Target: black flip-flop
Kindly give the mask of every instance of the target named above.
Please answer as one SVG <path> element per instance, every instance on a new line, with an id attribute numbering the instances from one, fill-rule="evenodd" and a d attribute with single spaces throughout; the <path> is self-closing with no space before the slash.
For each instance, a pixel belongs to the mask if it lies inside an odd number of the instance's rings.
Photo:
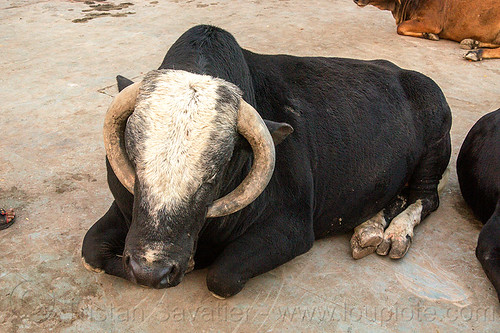
<path id="1" fill-rule="evenodd" d="M 15 215 L 14 211 L 11 209 L 6 211 L 5 209 L 0 208 L 0 230 L 6 229 L 7 228 L 14 224 L 15 220 Z M 8 217 L 7 213 L 11 213 L 14 214 L 14 216 L 12 218 Z"/>

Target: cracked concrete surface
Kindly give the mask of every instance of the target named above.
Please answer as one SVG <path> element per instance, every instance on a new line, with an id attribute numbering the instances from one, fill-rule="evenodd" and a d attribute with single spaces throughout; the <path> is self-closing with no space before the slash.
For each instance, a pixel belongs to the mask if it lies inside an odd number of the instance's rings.
<path id="1" fill-rule="evenodd" d="M 346 331 L 350 332 L 423 331 L 500 331 L 500 307 L 494 291 L 473 254 L 481 226 L 461 199 L 455 172 L 456 155 L 467 132 L 477 119 L 500 106 L 500 61 L 466 62 L 458 43 L 398 36 L 390 13 L 371 8 L 360 9 L 350 0 L 227 1 L 213 0 L 132 1 L 126 4 L 98 1 L 52 1 L 4 0 L 0 6 L 0 206 L 17 209 L 17 224 L 0 233 L 0 332 L 37 332 L 51 330 L 66 332 L 163 331 L 251 332 L 258 331 Z M 426 73 L 441 86 L 453 111 L 451 178 L 439 209 L 416 228 L 413 246 L 403 260 L 395 261 L 373 254 L 359 261 L 351 258 L 348 234 L 317 241 L 311 251 L 268 273 L 251 280 L 240 294 L 227 300 L 218 300 L 211 296 L 205 285 L 206 270 L 191 272 L 178 287 L 164 290 L 145 289 L 114 277 L 87 272 L 80 261 L 80 247 L 85 232 L 107 209 L 112 200 L 105 181 L 104 151 L 101 130 L 105 111 L 116 91 L 114 78 L 117 73 L 134 79 L 159 66 L 169 46 L 188 28 L 199 23 L 215 24 L 232 32 L 242 46 L 261 53 L 351 57 L 366 59 L 385 58 L 403 67 Z M 114 14 L 98 16 L 80 23 L 73 22 L 97 12 Z M 111 4 L 92 11 L 96 4 Z"/>

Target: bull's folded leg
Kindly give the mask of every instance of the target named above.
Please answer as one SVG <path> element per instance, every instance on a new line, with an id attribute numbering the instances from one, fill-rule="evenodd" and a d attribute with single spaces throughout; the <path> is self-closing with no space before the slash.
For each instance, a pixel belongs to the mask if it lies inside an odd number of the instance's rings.
<path id="1" fill-rule="evenodd" d="M 407 207 L 408 195 L 408 188 L 406 188 L 381 211 L 369 220 L 356 227 L 350 243 L 352 251 L 352 255 L 354 259 L 360 259 L 376 251 L 378 246 L 383 241 L 384 230 L 389 224 L 392 219 L 403 211 Z"/>
<path id="2" fill-rule="evenodd" d="M 100 273 L 104 272 L 108 274 L 126 278 L 126 276 L 121 257 L 124 248 L 125 240 L 128 231 L 128 227 L 123 216 L 115 202 L 114 201 L 107 213 L 90 228 L 84 238 L 82 248 L 82 260 L 85 267 L 89 270 Z"/>
<path id="3" fill-rule="evenodd" d="M 420 223 L 424 206 L 421 200 L 418 200 L 412 204 L 400 214 L 394 218 L 384 233 L 383 239 L 377 249 L 377 254 L 381 255 L 385 255 L 389 254 L 390 258 L 397 259 L 402 258 L 407 253 L 412 241 L 414 233 L 414 227 Z"/>
<path id="4" fill-rule="evenodd" d="M 482 266 L 484 271 L 496 290 L 500 302 L 500 222 L 500 201 L 498 201 L 496 211 L 483 227 L 480 233 L 476 250 L 476 255 Z"/>
<path id="5" fill-rule="evenodd" d="M 409 188 L 408 207 L 391 221 L 387 229 L 385 230 L 383 240 L 377 248 L 377 254 L 381 255 L 385 255 L 389 254 L 389 258 L 396 259 L 402 258 L 407 252 L 412 242 L 414 233 L 414 228 L 432 212 L 438 208 L 439 204 L 438 186 L 442 177 L 446 171 L 451 151 L 450 136 L 448 135 L 436 141 L 430 146 L 414 172 L 409 183 Z"/>
<path id="6" fill-rule="evenodd" d="M 446 168 L 446 164 L 436 169 L 436 166 L 432 166 L 433 163 L 438 163 L 439 155 L 421 164 L 420 169 L 415 176 L 420 180 L 410 183 L 410 193 L 408 201 L 411 204 L 391 221 L 384 233 L 383 239 L 376 251 L 378 255 L 385 255 L 389 254 L 389 257 L 393 259 L 400 259 L 406 254 L 412 242 L 414 234 L 414 228 L 432 212 L 438 208 L 439 204 L 438 185 L 440 177 L 439 174 L 442 174 Z M 434 177 L 426 178 L 420 178 L 427 170 L 431 176 L 434 172 Z M 441 154 L 448 154 L 446 148 Z"/>
<path id="7" fill-rule="evenodd" d="M 224 298 L 232 296 L 238 293 L 249 279 L 273 269 L 308 251 L 313 246 L 314 236 L 312 223 L 306 223 L 289 218 L 274 219 L 270 221 L 263 221 L 257 225 L 255 224 L 240 237 L 226 247 L 209 269 L 207 277 L 207 287 L 216 298 Z"/>

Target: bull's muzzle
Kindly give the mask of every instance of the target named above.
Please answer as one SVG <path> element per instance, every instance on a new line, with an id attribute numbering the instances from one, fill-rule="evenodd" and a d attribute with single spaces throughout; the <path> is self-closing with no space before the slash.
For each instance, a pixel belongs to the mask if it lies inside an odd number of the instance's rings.
<path id="1" fill-rule="evenodd" d="M 160 266 L 141 263 L 141 258 L 136 258 L 127 252 L 123 257 L 124 266 L 130 280 L 135 283 L 141 285 L 158 289 L 170 287 L 179 283 L 181 278 L 182 273 L 179 264 L 175 262 L 164 263 Z"/>

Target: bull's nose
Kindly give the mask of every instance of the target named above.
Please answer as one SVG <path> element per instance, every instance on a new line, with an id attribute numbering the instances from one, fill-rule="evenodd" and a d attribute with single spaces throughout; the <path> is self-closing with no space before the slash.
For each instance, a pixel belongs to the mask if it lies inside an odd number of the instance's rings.
<path id="1" fill-rule="evenodd" d="M 175 278 L 179 271 L 178 266 L 174 263 L 169 263 L 158 267 L 154 267 L 150 265 L 141 265 L 139 260 L 136 259 L 128 254 L 124 256 L 125 266 L 132 280 L 138 284 L 147 286 L 159 289 L 168 287 Z"/>

